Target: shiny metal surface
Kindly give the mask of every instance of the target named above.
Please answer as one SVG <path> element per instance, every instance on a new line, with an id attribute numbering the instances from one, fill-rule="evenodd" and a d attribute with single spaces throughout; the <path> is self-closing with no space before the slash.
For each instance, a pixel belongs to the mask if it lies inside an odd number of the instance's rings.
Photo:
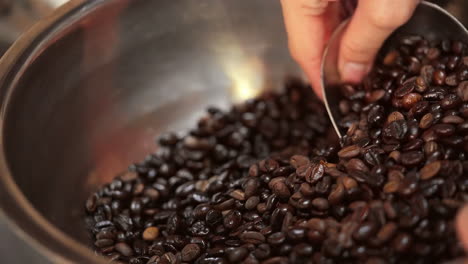
<path id="1" fill-rule="evenodd" d="M 198 0 L 123 1 L 75 1 L 55 13 L 56 17 L 43 22 L 20 40 L 0 63 L 0 100 L 2 104 L 1 128 L 3 153 L 0 157 L 1 177 L 0 198 L 5 213 L 55 262 L 93 263 L 98 260 L 87 247 L 89 243 L 82 219 L 84 198 L 98 185 L 107 181 L 133 161 L 138 161 L 155 149 L 154 138 L 163 131 L 180 130 L 192 126 L 208 104 L 224 106 L 253 96 L 266 87 L 278 88 L 287 74 L 299 74 L 299 69 L 289 57 L 279 3 L 260 0 L 246 2 Z"/>
<path id="2" fill-rule="evenodd" d="M 468 31 L 464 26 L 456 17 L 437 5 L 427 2 L 421 2 L 415 11 L 411 19 L 404 25 L 395 31 L 386 41 L 381 50 L 383 53 L 391 47 L 396 45 L 401 36 L 406 35 L 420 35 L 429 40 L 446 39 L 457 39 L 468 43 Z M 330 40 L 325 50 L 322 62 L 321 77 L 322 75 L 322 91 L 324 95 L 324 100 L 327 111 L 337 134 L 340 138 L 347 131 L 340 131 L 336 121 L 341 119 L 338 107 L 341 96 L 341 92 L 338 85 L 342 82 L 337 67 L 339 44 L 347 22 L 345 20 L 336 30 Z"/>
<path id="3" fill-rule="evenodd" d="M 82 220 L 84 199 L 90 192 L 122 170 L 131 162 L 140 160 L 148 153 L 155 150 L 154 138 L 162 132 L 169 130 L 183 130 L 191 126 L 207 105 L 227 106 L 255 95 L 262 90 L 280 87 L 285 76 L 302 74 L 295 63 L 290 59 L 278 1 L 252 0 L 248 1 L 176 0 L 97 0 L 93 1 L 75 0 L 62 7 L 36 25 L 13 46 L 0 62 L 0 208 L 20 236 L 54 263 L 105 263 L 88 248 L 89 242 Z"/>

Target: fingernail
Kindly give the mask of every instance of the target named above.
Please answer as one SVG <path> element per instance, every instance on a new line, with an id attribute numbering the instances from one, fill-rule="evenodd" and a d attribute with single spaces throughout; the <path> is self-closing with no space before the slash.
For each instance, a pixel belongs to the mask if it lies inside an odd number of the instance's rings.
<path id="1" fill-rule="evenodd" d="M 365 76 L 368 72 L 369 68 L 370 67 L 366 64 L 351 62 L 347 62 L 342 69 L 341 76 L 344 81 L 348 82 L 357 83 L 361 81 Z"/>

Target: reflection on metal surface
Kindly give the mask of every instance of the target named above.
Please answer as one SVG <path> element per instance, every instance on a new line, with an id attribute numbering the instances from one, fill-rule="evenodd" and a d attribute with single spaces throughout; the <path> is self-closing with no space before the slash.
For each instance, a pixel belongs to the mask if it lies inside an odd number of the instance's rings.
<path id="1" fill-rule="evenodd" d="M 233 58 L 233 60 L 226 62 L 226 73 L 232 83 L 231 91 L 232 95 L 232 100 L 235 102 L 239 102 L 257 96 L 262 90 L 264 83 L 263 76 L 263 66 L 260 61 L 256 58 L 248 58 L 243 60 L 240 58 Z"/>
<path id="2" fill-rule="evenodd" d="M 264 80 L 265 72 L 264 65 L 258 57 L 254 56 L 249 57 L 243 49 L 239 45 L 227 43 L 233 43 L 230 41 L 222 41 L 216 49 L 221 53 L 219 60 L 224 72 L 231 83 L 230 91 L 233 102 L 240 102 L 258 95 L 264 87 Z"/>

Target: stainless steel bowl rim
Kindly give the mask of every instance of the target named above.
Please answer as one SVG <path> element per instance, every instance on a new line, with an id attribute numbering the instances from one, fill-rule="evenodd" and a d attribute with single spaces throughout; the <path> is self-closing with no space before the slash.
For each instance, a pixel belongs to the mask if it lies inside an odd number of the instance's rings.
<path id="1" fill-rule="evenodd" d="M 15 230 L 20 237 L 25 240 L 47 257 L 54 263 L 105 263 L 103 258 L 95 255 L 87 247 L 71 238 L 53 225 L 32 206 L 12 178 L 5 156 L 5 139 L 3 131 L 6 111 L 10 97 L 16 84 L 30 64 L 43 50 L 45 45 L 59 33 L 88 14 L 109 2 L 104 0 L 89 1 L 83 0 L 72 0 L 38 22 L 15 42 L 0 61 L 0 147 L 0 213 L 5 216 L 10 227 Z"/>

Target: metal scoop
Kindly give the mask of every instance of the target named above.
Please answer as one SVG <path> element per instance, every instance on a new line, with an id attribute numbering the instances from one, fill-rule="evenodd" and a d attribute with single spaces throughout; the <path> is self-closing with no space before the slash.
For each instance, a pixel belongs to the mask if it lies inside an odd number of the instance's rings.
<path id="1" fill-rule="evenodd" d="M 424 37 L 429 40 L 446 39 L 459 40 L 468 43 L 468 30 L 455 17 L 440 7 L 434 4 L 426 2 L 421 2 L 416 9 L 411 19 L 404 25 L 396 30 L 385 42 L 380 52 L 385 52 L 395 45 L 402 35 L 419 35 Z M 334 32 L 324 52 L 321 70 L 322 90 L 324 97 L 325 105 L 333 125 L 339 138 L 347 132 L 340 130 L 336 122 L 342 119 L 338 107 L 341 96 L 339 88 L 341 81 L 337 66 L 339 47 L 341 38 L 348 21 L 344 21 Z"/>

